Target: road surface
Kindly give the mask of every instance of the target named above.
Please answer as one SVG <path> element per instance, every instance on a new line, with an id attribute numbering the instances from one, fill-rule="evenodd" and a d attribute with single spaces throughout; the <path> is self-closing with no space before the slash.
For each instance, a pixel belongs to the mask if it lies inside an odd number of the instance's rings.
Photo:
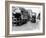
<path id="1" fill-rule="evenodd" d="M 28 23 L 21 26 L 15 26 L 15 24 L 12 28 L 12 31 L 28 31 L 32 30 L 39 29 L 40 23 L 32 23 L 29 21 L 30 22 L 26 22 Z"/>

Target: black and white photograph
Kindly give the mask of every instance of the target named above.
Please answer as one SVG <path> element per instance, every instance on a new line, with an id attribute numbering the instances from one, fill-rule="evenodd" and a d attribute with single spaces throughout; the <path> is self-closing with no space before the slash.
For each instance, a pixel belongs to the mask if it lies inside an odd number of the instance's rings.
<path id="1" fill-rule="evenodd" d="M 21 34 L 32 33 L 30 34 L 35 33 L 37 34 L 38 32 L 38 34 L 41 33 L 43 33 L 43 6 L 42 5 L 38 5 L 26 4 L 12 3 L 14 4 L 10 4 L 9 7 L 10 11 L 9 9 L 9 34 Z"/>
<path id="2" fill-rule="evenodd" d="M 13 5 L 12 10 L 12 31 L 25 31 L 32 30 L 39 29 L 40 21 L 40 13 L 41 15 L 39 8 L 35 7 L 37 8 L 25 7 L 14 7 Z M 34 8 L 34 12 L 33 10 Z M 37 15 L 37 13 L 38 13 L 38 14 Z"/>

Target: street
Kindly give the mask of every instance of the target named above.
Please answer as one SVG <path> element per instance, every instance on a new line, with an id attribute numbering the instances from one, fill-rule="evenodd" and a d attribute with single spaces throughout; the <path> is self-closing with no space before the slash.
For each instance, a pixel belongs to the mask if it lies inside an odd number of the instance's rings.
<path id="1" fill-rule="evenodd" d="M 37 29 L 39 29 L 40 22 L 36 23 L 32 23 L 29 21 L 30 22 L 26 22 L 28 23 L 21 26 L 16 26 L 15 24 L 12 28 L 12 31 L 29 31 Z"/>

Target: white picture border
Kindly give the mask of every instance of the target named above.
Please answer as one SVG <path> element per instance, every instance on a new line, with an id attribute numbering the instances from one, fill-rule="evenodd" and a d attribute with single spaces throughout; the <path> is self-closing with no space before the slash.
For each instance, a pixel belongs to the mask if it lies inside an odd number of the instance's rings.
<path id="1" fill-rule="evenodd" d="M 9 18 L 10 16 L 10 21 L 9 26 L 10 30 L 8 31 L 10 31 L 9 34 L 21 34 L 32 33 L 43 33 L 43 6 L 37 5 L 28 5 L 16 4 L 10 4 L 10 14 Z M 12 6 L 18 6 L 22 7 L 20 6 L 25 7 L 40 7 L 41 11 L 40 9 L 41 13 L 41 19 L 40 23 L 41 21 L 40 30 L 36 30 L 30 31 L 12 31 Z"/>

